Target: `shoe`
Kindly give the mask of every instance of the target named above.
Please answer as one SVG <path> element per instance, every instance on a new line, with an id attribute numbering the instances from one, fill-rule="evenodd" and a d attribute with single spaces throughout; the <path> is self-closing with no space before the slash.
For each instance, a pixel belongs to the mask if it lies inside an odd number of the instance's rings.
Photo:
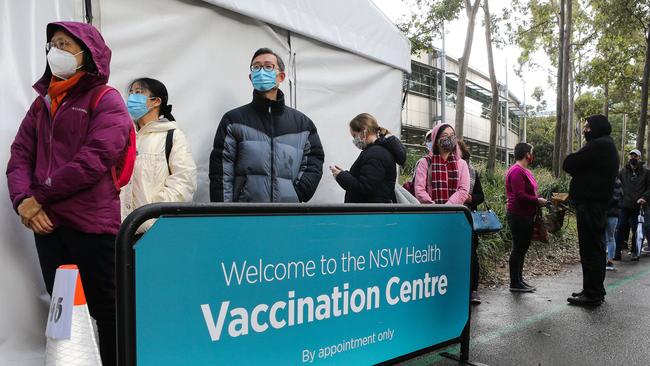
<path id="1" fill-rule="evenodd" d="M 524 286 L 529 288 L 533 290 L 534 291 L 536 291 L 536 287 L 528 284 L 529 283 L 526 283 L 522 278 L 521 282 Z"/>
<path id="2" fill-rule="evenodd" d="M 577 297 L 570 297 L 566 300 L 572 305 L 581 306 L 599 306 L 603 303 L 604 299 L 605 298 L 600 298 L 590 297 L 583 294 Z"/>
<path id="3" fill-rule="evenodd" d="M 478 293 L 478 291 L 472 291 L 471 296 L 471 304 L 478 305 L 482 303 L 482 301 Z"/>
<path id="4" fill-rule="evenodd" d="M 509 290 L 512 292 L 525 292 L 530 293 L 535 291 L 533 289 L 522 284 L 517 284 L 519 285 L 511 285 Z"/>
<path id="5" fill-rule="evenodd" d="M 609 262 L 606 266 L 606 271 L 614 271 L 615 269 L 614 265 L 612 264 L 614 263 Z"/>
<path id="6" fill-rule="evenodd" d="M 619 253 L 617 253 L 613 258 L 614 261 L 620 261 L 621 259 L 621 254 Z"/>
<path id="7" fill-rule="evenodd" d="M 639 261 L 639 256 L 637 255 L 631 255 L 630 261 Z"/>
<path id="8" fill-rule="evenodd" d="M 583 295 L 584 290 L 581 289 L 579 292 L 574 292 L 570 295 L 573 297 L 578 297 Z"/>
<path id="9" fill-rule="evenodd" d="M 650 248 L 646 247 L 644 247 L 643 249 L 642 247 L 641 253 L 644 254 L 650 254 Z"/>

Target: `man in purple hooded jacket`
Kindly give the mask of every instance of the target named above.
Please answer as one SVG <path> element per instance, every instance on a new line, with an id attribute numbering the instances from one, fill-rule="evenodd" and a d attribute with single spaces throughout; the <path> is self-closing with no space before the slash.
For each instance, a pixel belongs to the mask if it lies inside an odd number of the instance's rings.
<path id="1" fill-rule="evenodd" d="M 111 52 L 98 31 L 91 25 L 74 22 L 56 22 L 47 25 L 47 63 L 44 74 L 33 86 L 38 95 L 23 119 L 11 148 L 11 156 L 6 171 L 10 198 L 24 225 L 34 231 L 37 251 L 47 290 L 51 295 L 57 266 L 64 264 L 76 264 L 79 269 L 91 315 L 97 320 L 102 361 L 105 366 L 115 364 L 115 237 L 120 224 L 120 208 L 119 193 L 115 187 L 110 169 L 117 165 L 126 147 L 132 122 L 120 94 L 114 90 L 106 91 L 95 107 L 92 98 L 108 81 Z"/>

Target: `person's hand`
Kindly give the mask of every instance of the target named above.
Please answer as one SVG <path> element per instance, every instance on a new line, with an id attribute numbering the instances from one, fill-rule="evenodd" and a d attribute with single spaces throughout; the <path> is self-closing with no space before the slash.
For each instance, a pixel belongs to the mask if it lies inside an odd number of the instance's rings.
<path id="1" fill-rule="evenodd" d="M 40 210 L 29 222 L 29 227 L 37 234 L 44 235 L 52 233 L 54 227 L 51 221 L 47 215 L 44 210 Z"/>
<path id="2" fill-rule="evenodd" d="M 336 165 L 330 165 L 329 168 L 333 176 L 336 177 L 343 171 L 343 169 Z"/>
<path id="3" fill-rule="evenodd" d="M 466 200 L 465 203 L 470 204 L 471 204 L 473 200 L 472 199 L 472 195 L 470 194 Z"/>
<path id="4" fill-rule="evenodd" d="M 19 206 L 17 210 L 20 216 L 23 223 L 24 224 L 33 218 L 43 207 L 38 203 L 34 197 L 30 197 L 23 200 Z"/>
<path id="5" fill-rule="evenodd" d="M 545 198 L 539 197 L 537 199 L 538 206 L 542 207 L 546 205 L 548 201 Z"/>
<path id="6" fill-rule="evenodd" d="M 638 204 L 642 206 L 646 204 L 646 202 L 644 198 L 639 198 L 637 201 Z"/>

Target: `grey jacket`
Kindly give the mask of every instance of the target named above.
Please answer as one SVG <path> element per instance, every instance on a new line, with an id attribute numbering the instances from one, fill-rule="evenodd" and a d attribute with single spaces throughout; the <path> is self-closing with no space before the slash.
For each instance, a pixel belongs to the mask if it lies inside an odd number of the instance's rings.
<path id="1" fill-rule="evenodd" d="M 270 101 L 257 92 L 253 92 L 253 102 L 230 111 L 223 116 L 216 133 L 210 160 L 209 176 L 210 182 L 210 199 L 214 202 L 305 202 L 312 198 L 321 178 L 324 153 L 315 125 L 309 118 L 300 112 L 285 105 L 283 93 L 278 90 L 278 101 Z"/>

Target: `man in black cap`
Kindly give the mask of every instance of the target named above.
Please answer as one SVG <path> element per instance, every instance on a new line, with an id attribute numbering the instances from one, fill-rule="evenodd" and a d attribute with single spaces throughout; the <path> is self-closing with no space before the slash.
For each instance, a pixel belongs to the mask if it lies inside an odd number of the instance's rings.
<path id="1" fill-rule="evenodd" d="M 627 246 L 630 229 L 632 230 L 632 241 L 630 251 L 632 261 L 638 260 L 640 253 L 637 253 L 636 242 L 636 236 L 637 220 L 640 210 L 650 198 L 650 171 L 644 167 L 644 162 L 640 160 L 641 154 L 639 150 L 635 149 L 629 152 L 629 162 L 619 172 L 618 177 L 621 181 L 623 193 L 623 196 L 620 202 L 620 212 L 616 232 L 616 249 L 614 260 L 620 260 L 622 248 Z"/>
<path id="2" fill-rule="evenodd" d="M 583 134 L 587 142 L 578 152 L 568 155 L 563 163 L 563 169 L 572 176 L 570 184 L 570 197 L 576 209 L 579 248 L 583 274 L 583 289 L 567 299 L 570 304 L 584 306 L 597 306 L 602 304 L 606 292 L 603 284 L 605 275 L 606 252 L 603 239 L 607 221 L 606 211 L 608 202 L 612 195 L 619 164 L 617 150 L 613 140 L 610 136 L 611 126 L 607 118 L 602 115 L 594 115 L 587 118 L 583 128 Z"/>

